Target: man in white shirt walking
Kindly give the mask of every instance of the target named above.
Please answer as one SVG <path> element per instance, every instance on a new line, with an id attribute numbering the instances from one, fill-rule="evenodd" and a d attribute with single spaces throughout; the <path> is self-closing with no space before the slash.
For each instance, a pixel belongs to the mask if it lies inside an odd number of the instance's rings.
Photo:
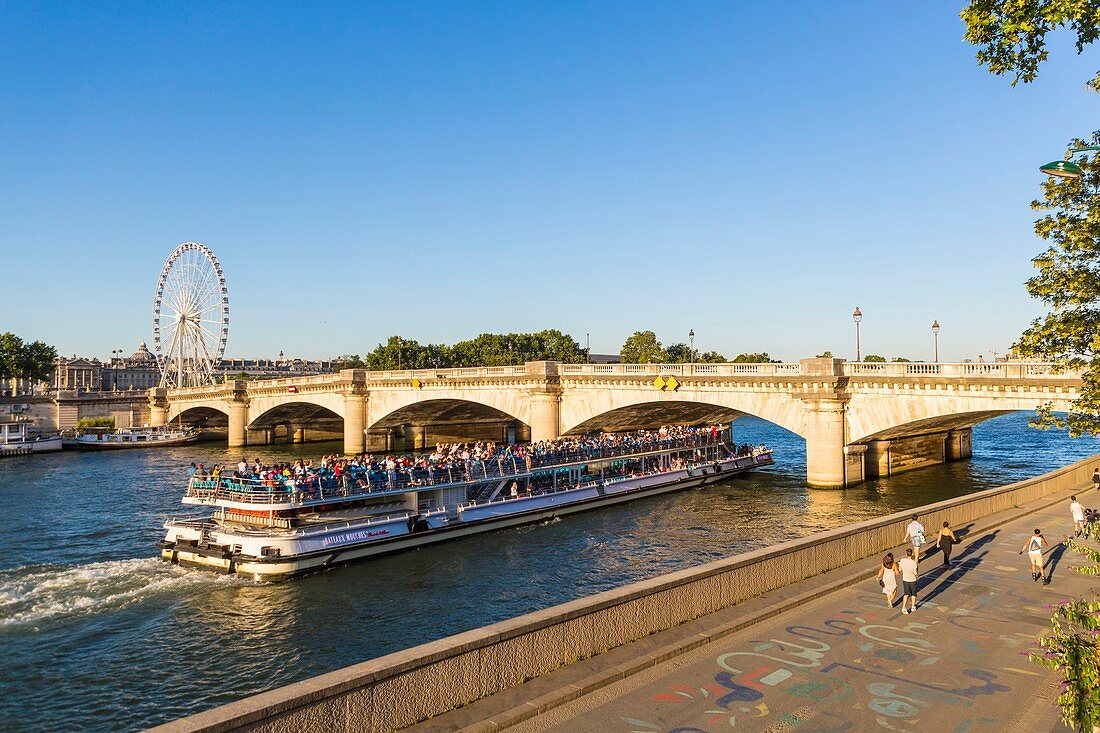
<path id="1" fill-rule="evenodd" d="M 1085 531 L 1085 516 L 1084 509 L 1078 501 L 1076 496 L 1071 496 L 1070 510 L 1074 525 L 1074 537 L 1080 537 Z"/>
<path id="2" fill-rule="evenodd" d="M 912 545 L 912 553 L 914 561 L 919 563 L 920 550 L 926 539 L 924 527 L 918 520 L 917 516 L 913 515 L 910 522 L 906 528 L 906 542 Z"/>
<path id="3" fill-rule="evenodd" d="M 898 562 L 901 573 L 903 595 L 902 602 L 902 612 L 907 615 L 913 613 L 916 607 L 918 568 L 917 562 L 914 557 L 915 553 L 913 548 L 906 548 L 906 557 Z M 905 607 L 909 602 L 909 609 Z"/>

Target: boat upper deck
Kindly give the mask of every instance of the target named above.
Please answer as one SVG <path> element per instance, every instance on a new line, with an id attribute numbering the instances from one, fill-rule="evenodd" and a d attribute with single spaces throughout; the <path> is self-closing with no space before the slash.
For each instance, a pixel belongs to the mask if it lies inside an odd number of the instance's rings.
<path id="1" fill-rule="evenodd" d="M 445 466 L 423 465 L 400 471 L 392 468 L 384 470 L 354 464 L 341 473 L 326 468 L 297 476 L 278 473 L 262 476 L 192 476 L 183 500 L 184 504 L 216 506 L 234 510 L 276 512 L 371 499 L 409 493 L 454 488 L 468 488 L 489 483 L 542 475 L 550 472 L 577 469 L 597 462 L 650 457 L 698 449 L 723 449 L 730 455 L 738 452 L 723 441 L 724 434 L 702 431 L 681 437 L 655 440 L 639 444 L 555 451 L 540 455 L 510 456 L 499 455 L 489 460 L 469 460 Z M 762 449 L 745 446 L 746 455 Z"/>

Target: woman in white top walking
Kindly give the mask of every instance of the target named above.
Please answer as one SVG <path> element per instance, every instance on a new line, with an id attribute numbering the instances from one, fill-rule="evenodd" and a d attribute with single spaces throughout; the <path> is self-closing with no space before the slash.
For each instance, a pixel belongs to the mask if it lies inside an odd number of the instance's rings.
<path id="1" fill-rule="evenodd" d="M 877 578 L 883 593 L 887 596 L 887 607 L 892 608 L 893 604 L 896 599 L 898 587 L 897 575 L 899 571 L 893 553 L 888 553 L 884 558 L 878 569 L 878 574 Z"/>
<path id="2" fill-rule="evenodd" d="M 1043 536 L 1040 529 L 1036 528 L 1033 535 L 1026 541 L 1018 554 L 1022 554 L 1026 550 L 1030 559 L 1033 580 L 1037 580 L 1041 577 L 1042 581 L 1045 585 L 1050 583 L 1050 579 L 1045 573 L 1044 561 L 1042 549 L 1048 545 L 1047 540 Z"/>

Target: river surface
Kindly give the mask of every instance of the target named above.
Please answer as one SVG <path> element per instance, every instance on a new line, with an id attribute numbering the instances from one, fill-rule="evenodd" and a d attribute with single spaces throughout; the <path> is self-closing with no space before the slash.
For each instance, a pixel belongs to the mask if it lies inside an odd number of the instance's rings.
<path id="1" fill-rule="evenodd" d="M 1097 440 L 1026 428 L 1027 414 L 1009 414 L 975 427 L 972 460 L 921 469 L 840 492 L 805 488 L 803 440 L 752 417 L 736 422 L 737 442 L 765 442 L 775 450 L 776 465 L 708 488 L 636 501 L 533 526 L 500 531 L 373 560 L 281 584 L 262 584 L 163 564 L 155 551 L 164 518 L 187 513 L 180 500 L 189 461 L 236 463 L 241 452 L 210 444 L 149 452 L 65 453 L 0 460 L 0 727 L 8 731 L 104 731 L 135 730 L 394 651 L 614 587 L 815 532 L 1038 475 L 1097 452 Z M 338 450 L 336 443 L 244 449 L 252 456 L 315 456 Z"/>

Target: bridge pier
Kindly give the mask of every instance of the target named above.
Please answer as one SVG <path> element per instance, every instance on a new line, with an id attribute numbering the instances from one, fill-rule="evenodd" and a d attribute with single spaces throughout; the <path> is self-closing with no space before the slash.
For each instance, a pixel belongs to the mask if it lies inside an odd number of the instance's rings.
<path id="1" fill-rule="evenodd" d="M 869 478 L 887 477 L 891 475 L 891 460 L 890 447 L 892 443 L 890 440 L 874 440 L 867 443 L 864 458 L 865 475 Z"/>
<path id="2" fill-rule="evenodd" d="M 535 375 L 545 379 L 544 386 L 527 392 L 530 402 L 530 442 L 557 439 L 560 435 L 560 404 L 562 392 L 558 375 L 558 362 L 539 361 L 525 363 L 527 375 Z"/>
<path id="3" fill-rule="evenodd" d="M 967 459 L 972 456 L 972 428 L 950 429 L 945 436 L 944 457 L 946 461 L 955 461 Z"/>
<path id="4" fill-rule="evenodd" d="M 845 477 L 844 403 L 838 400 L 817 400 L 807 402 L 806 442 L 807 481 L 810 485 L 820 487 L 842 487 L 846 486 Z"/>
<path id="5" fill-rule="evenodd" d="M 230 400 L 227 402 L 228 422 L 228 447 L 241 447 L 247 445 L 248 401 Z"/>
<path id="6" fill-rule="evenodd" d="M 168 423 L 169 405 L 167 398 L 167 389 L 163 388 L 155 388 L 148 391 L 150 410 L 150 425 L 156 427 L 163 426 Z"/>
<path id="7" fill-rule="evenodd" d="M 367 409 L 367 396 L 354 388 L 344 393 L 344 403 L 345 413 L 343 427 L 343 452 L 347 455 L 361 454 L 366 450 L 365 429 Z"/>

